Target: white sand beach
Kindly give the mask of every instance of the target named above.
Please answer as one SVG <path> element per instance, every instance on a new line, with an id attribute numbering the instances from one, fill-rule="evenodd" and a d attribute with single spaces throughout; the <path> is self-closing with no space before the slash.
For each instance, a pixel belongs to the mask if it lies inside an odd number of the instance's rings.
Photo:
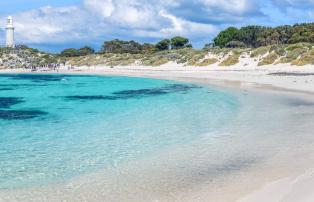
<path id="1" fill-rule="evenodd" d="M 219 86 L 255 90 L 271 90 L 275 92 L 286 92 L 313 101 L 314 99 L 314 65 L 300 67 L 282 64 L 259 67 L 251 61 L 243 61 L 238 64 L 230 67 L 221 67 L 217 65 L 213 65 L 206 67 L 195 67 L 183 66 L 171 63 L 157 67 L 137 66 L 117 66 L 112 68 L 103 66 L 75 67 L 70 71 L 65 67 L 56 72 L 54 71 L 42 71 L 39 73 L 54 73 L 104 75 L 118 75 L 167 79 L 181 80 L 199 83 L 206 83 Z M 232 196 L 224 196 L 217 194 L 216 201 L 259 202 L 310 202 L 314 201 L 314 167 L 310 168 L 307 166 L 314 165 L 310 161 L 314 155 L 309 153 L 309 158 L 306 156 L 299 156 L 300 167 L 291 168 L 287 169 L 287 173 L 280 173 L 281 169 L 271 171 L 265 165 L 265 172 L 268 174 L 263 174 L 263 168 L 261 168 L 260 175 L 250 173 L 241 173 L 241 175 L 246 175 L 251 176 L 252 182 L 243 182 L 249 186 L 236 188 L 231 185 L 225 189 L 238 194 L 231 194 Z M 202 187 L 200 192 L 185 196 L 186 201 L 203 201 L 207 194 L 206 187 Z M 0 73 L 29 73 L 29 70 L 1 70 Z M 253 65 L 247 65 L 248 62 Z M 239 181 L 234 184 L 239 184 Z M 302 165 L 303 161 L 305 166 Z M 218 191 L 217 193 L 223 194 Z"/>
<path id="2" fill-rule="evenodd" d="M 64 73 L 87 74 L 119 75 L 145 77 L 183 79 L 197 79 L 197 80 L 211 83 L 220 82 L 229 83 L 242 85 L 242 87 L 257 86 L 271 87 L 286 90 L 311 93 L 314 92 L 314 65 L 298 66 L 287 64 L 283 64 L 258 66 L 256 61 L 250 58 L 242 58 L 238 64 L 230 66 L 220 66 L 216 64 L 204 67 L 186 66 L 181 65 L 171 62 L 157 67 L 136 65 L 128 66 L 119 66 L 111 67 L 102 65 L 96 66 L 88 66 L 74 67 L 70 70 L 66 67 L 62 67 L 57 71 L 43 70 L 39 70 L 36 72 L 47 73 Z M 30 70 L 20 69 L 1 69 L 0 73 L 30 73 Z"/>
<path id="3" fill-rule="evenodd" d="M 237 201 L 240 202 L 259 202 L 263 201 L 274 202 L 302 202 L 309 202 L 313 201 L 314 197 L 313 186 L 314 188 L 314 172 L 310 172 L 295 178 L 285 178 L 268 184 L 259 190 Z"/>

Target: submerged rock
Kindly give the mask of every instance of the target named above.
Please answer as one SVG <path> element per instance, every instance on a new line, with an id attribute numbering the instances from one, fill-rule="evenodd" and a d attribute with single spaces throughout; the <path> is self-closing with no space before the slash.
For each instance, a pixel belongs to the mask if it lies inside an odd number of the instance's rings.
<path id="1" fill-rule="evenodd" d="M 21 120 L 30 119 L 42 116 L 48 114 L 47 112 L 36 110 L 0 110 L 0 119 L 7 120 Z"/>
<path id="2" fill-rule="evenodd" d="M 21 103 L 23 103 L 24 102 L 22 98 L 16 97 L 0 97 L 0 109 L 9 108 L 14 105 Z"/>

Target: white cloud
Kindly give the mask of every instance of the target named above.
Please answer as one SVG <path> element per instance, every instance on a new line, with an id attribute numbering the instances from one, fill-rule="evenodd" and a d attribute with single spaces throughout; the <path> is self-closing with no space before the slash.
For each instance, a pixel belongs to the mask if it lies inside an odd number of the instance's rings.
<path id="1" fill-rule="evenodd" d="M 193 37 L 209 36 L 217 32 L 216 26 L 209 23 L 203 23 L 184 18 L 187 16 L 178 15 L 170 9 L 175 9 L 180 10 L 183 4 L 189 4 L 188 0 L 84 0 L 82 6 L 55 7 L 57 8 L 47 6 L 41 8 L 19 13 L 13 15 L 15 20 L 17 40 L 21 43 L 30 43 L 34 44 L 47 43 L 68 43 L 73 41 L 92 40 L 96 38 L 113 38 L 117 37 L 134 38 L 160 38 L 178 35 Z M 215 18 L 219 19 L 230 18 L 227 13 L 236 13 L 236 16 L 231 15 L 233 19 L 237 19 L 241 13 L 246 13 L 251 4 L 248 0 L 196 0 L 195 2 L 201 5 L 202 9 L 206 9 L 211 12 L 210 18 Z M 227 15 L 217 15 L 215 10 L 223 11 Z M 6 19 L 2 16 L 3 21 Z M 184 6 L 188 9 L 190 7 Z"/>
<path id="2" fill-rule="evenodd" d="M 61 43 L 67 41 L 71 41 L 79 39 L 83 36 L 82 27 L 88 20 L 86 13 L 79 8 L 74 6 L 68 7 L 54 8 L 47 6 L 38 9 L 20 13 L 14 14 L 14 22 L 16 29 L 16 37 L 19 43 L 48 43 L 52 42 Z M 5 20 L 5 15 L 1 19 Z M 88 25 L 84 28 L 88 29 Z M 88 34 L 88 32 L 84 34 Z"/>
<path id="3" fill-rule="evenodd" d="M 183 20 L 176 17 L 172 15 L 167 13 L 164 11 L 160 11 L 159 14 L 161 16 L 169 20 L 170 20 L 172 27 L 164 28 L 161 31 L 161 33 L 169 34 L 173 33 L 177 33 L 184 32 L 184 22 Z"/>
<path id="4" fill-rule="evenodd" d="M 205 34 L 216 32 L 216 27 L 212 25 L 208 24 L 196 23 L 184 20 L 175 16 L 165 12 L 166 11 L 162 11 L 158 14 L 163 17 L 169 19 L 171 22 L 172 27 L 162 28 L 159 32 L 165 36 L 172 36 L 176 35 L 183 34 L 187 36 L 190 36 L 197 33 L 200 34 L 202 33 Z"/>
<path id="5" fill-rule="evenodd" d="M 156 16 L 156 10 L 151 7 L 147 5 L 144 5 L 140 7 L 138 5 L 130 4 L 120 4 L 122 5 L 118 6 L 116 10 L 111 19 L 108 19 L 117 25 L 120 26 L 132 28 L 155 28 L 159 26 L 160 26 L 158 16 Z"/>
<path id="6" fill-rule="evenodd" d="M 95 12 L 100 15 L 104 17 L 110 17 L 113 13 L 115 9 L 115 7 L 112 0 L 85 0 L 84 2 L 85 6 L 93 12 Z"/>
<path id="7" fill-rule="evenodd" d="M 84 4 L 91 13 L 96 13 L 104 21 L 111 24 L 112 26 L 132 28 L 153 28 L 159 26 L 158 12 L 155 6 L 151 4 L 144 0 L 111 0 L 85 0 Z"/>
<path id="8" fill-rule="evenodd" d="M 167 12 L 163 7 L 166 5 L 171 6 L 176 6 L 178 2 L 174 0 L 160 6 L 152 4 L 145 0 L 141 0 L 137 1 L 133 0 L 85 0 L 82 7 L 77 6 L 61 7 L 56 8 L 48 6 L 24 12 L 14 14 L 16 30 L 16 37 L 19 43 L 30 43 L 34 44 L 49 43 L 67 43 L 84 40 L 92 40 L 98 37 L 108 37 L 108 35 L 114 38 L 116 33 L 119 36 L 128 34 L 127 38 L 148 38 L 160 38 L 180 35 L 193 37 L 195 35 L 199 36 L 206 35 L 216 32 L 217 29 L 213 25 L 193 22 L 184 19 Z M 5 16 L 2 16 L 3 21 L 5 21 Z"/>
<path id="9" fill-rule="evenodd" d="M 243 14 L 251 11 L 252 7 L 252 2 L 254 1 L 246 0 L 201 0 L 203 4 L 205 4 L 208 10 L 209 8 L 210 10 L 217 9 L 225 11 L 223 12 L 232 13 Z"/>
<path id="10" fill-rule="evenodd" d="M 189 36 L 192 40 L 198 38 L 208 39 L 218 32 L 218 27 L 222 27 L 226 24 L 241 22 L 245 18 L 258 10 L 255 4 L 256 0 L 196 0 L 192 1 L 188 0 L 83 0 L 83 4 L 75 6 L 59 7 L 45 7 L 13 14 L 15 20 L 16 30 L 16 37 L 19 43 L 29 43 L 33 44 L 52 43 L 67 43 L 98 40 L 97 41 L 107 40 L 111 38 L 138 39 L 171 37 L 176 35 Z M 1 21 L 5 22 L 5 16 L 0 15 Z M 222 25 L 214 25 L 220 21 Z M 201 20 L 193 17 L 202 17 Z"/>
<path id="11" fill-rule="evenodd" d="M 110 23 L 110 25 L 125 28 L 131 29 L 131 33 L 137 36 L 144 37 L 157 37 L 155 38 L 166 37 L 176 35 L 189 35 L 193 32 L 200 32 L 200 30 L 205 30 L 211 33 L 215 30 L 214 26 L 209 24 L 195 23 L 175 16 L 167 12 L 167 7 L 177 7 L 181 2 L 177 0 L 154 0 L 152 1 L 144 0 L 86 0 L 84 2 L 88 9 L 95 9 L 101 16 L 106 23 Z M 105 12 L 108 7 L 112 8 L 109 13 Z M 198 31 L 190 30 L 197 27 Z M 106 8 L 105 10 L 101 8 Z"/>

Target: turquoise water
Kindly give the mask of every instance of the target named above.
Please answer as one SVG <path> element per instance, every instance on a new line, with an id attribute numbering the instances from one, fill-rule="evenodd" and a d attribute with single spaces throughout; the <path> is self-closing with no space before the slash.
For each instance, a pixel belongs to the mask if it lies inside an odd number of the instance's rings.
<path id="1" fill-rule="evenodd" d="M 81 174 L 117 166 L 125 162 L 144 157 L 174 145 L 185 144 L 213 131 L 219 131 L 236 116 L 239 106 L 237 99 L 231 94 L 191 84 L 152 79 L 120 77 L 83 76 L 65 75 L 0 75 L 0 188 L 5 189 L 25 187 L 63 181 Z"/>

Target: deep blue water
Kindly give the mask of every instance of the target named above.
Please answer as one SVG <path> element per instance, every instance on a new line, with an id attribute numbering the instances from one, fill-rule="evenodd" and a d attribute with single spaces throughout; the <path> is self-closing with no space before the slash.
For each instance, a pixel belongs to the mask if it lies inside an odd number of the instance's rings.
<path id="1" fill-rule="evenodd" d="M 121 77 L 85 76 L 63 75 L 21 75 L 0 75 L 0 188 L 4 189 L 38 185 L 66 180 L 84 173 L 92 172 L 109 167 L 119 166 L 121 163 L 144 157 L 174 145 L 187 144 L 205 134 L 222 129 L 236 115 L 239 108 L 239 103 L 234 95 L 212 89 L 191 84 L 152 79 Z"/>

